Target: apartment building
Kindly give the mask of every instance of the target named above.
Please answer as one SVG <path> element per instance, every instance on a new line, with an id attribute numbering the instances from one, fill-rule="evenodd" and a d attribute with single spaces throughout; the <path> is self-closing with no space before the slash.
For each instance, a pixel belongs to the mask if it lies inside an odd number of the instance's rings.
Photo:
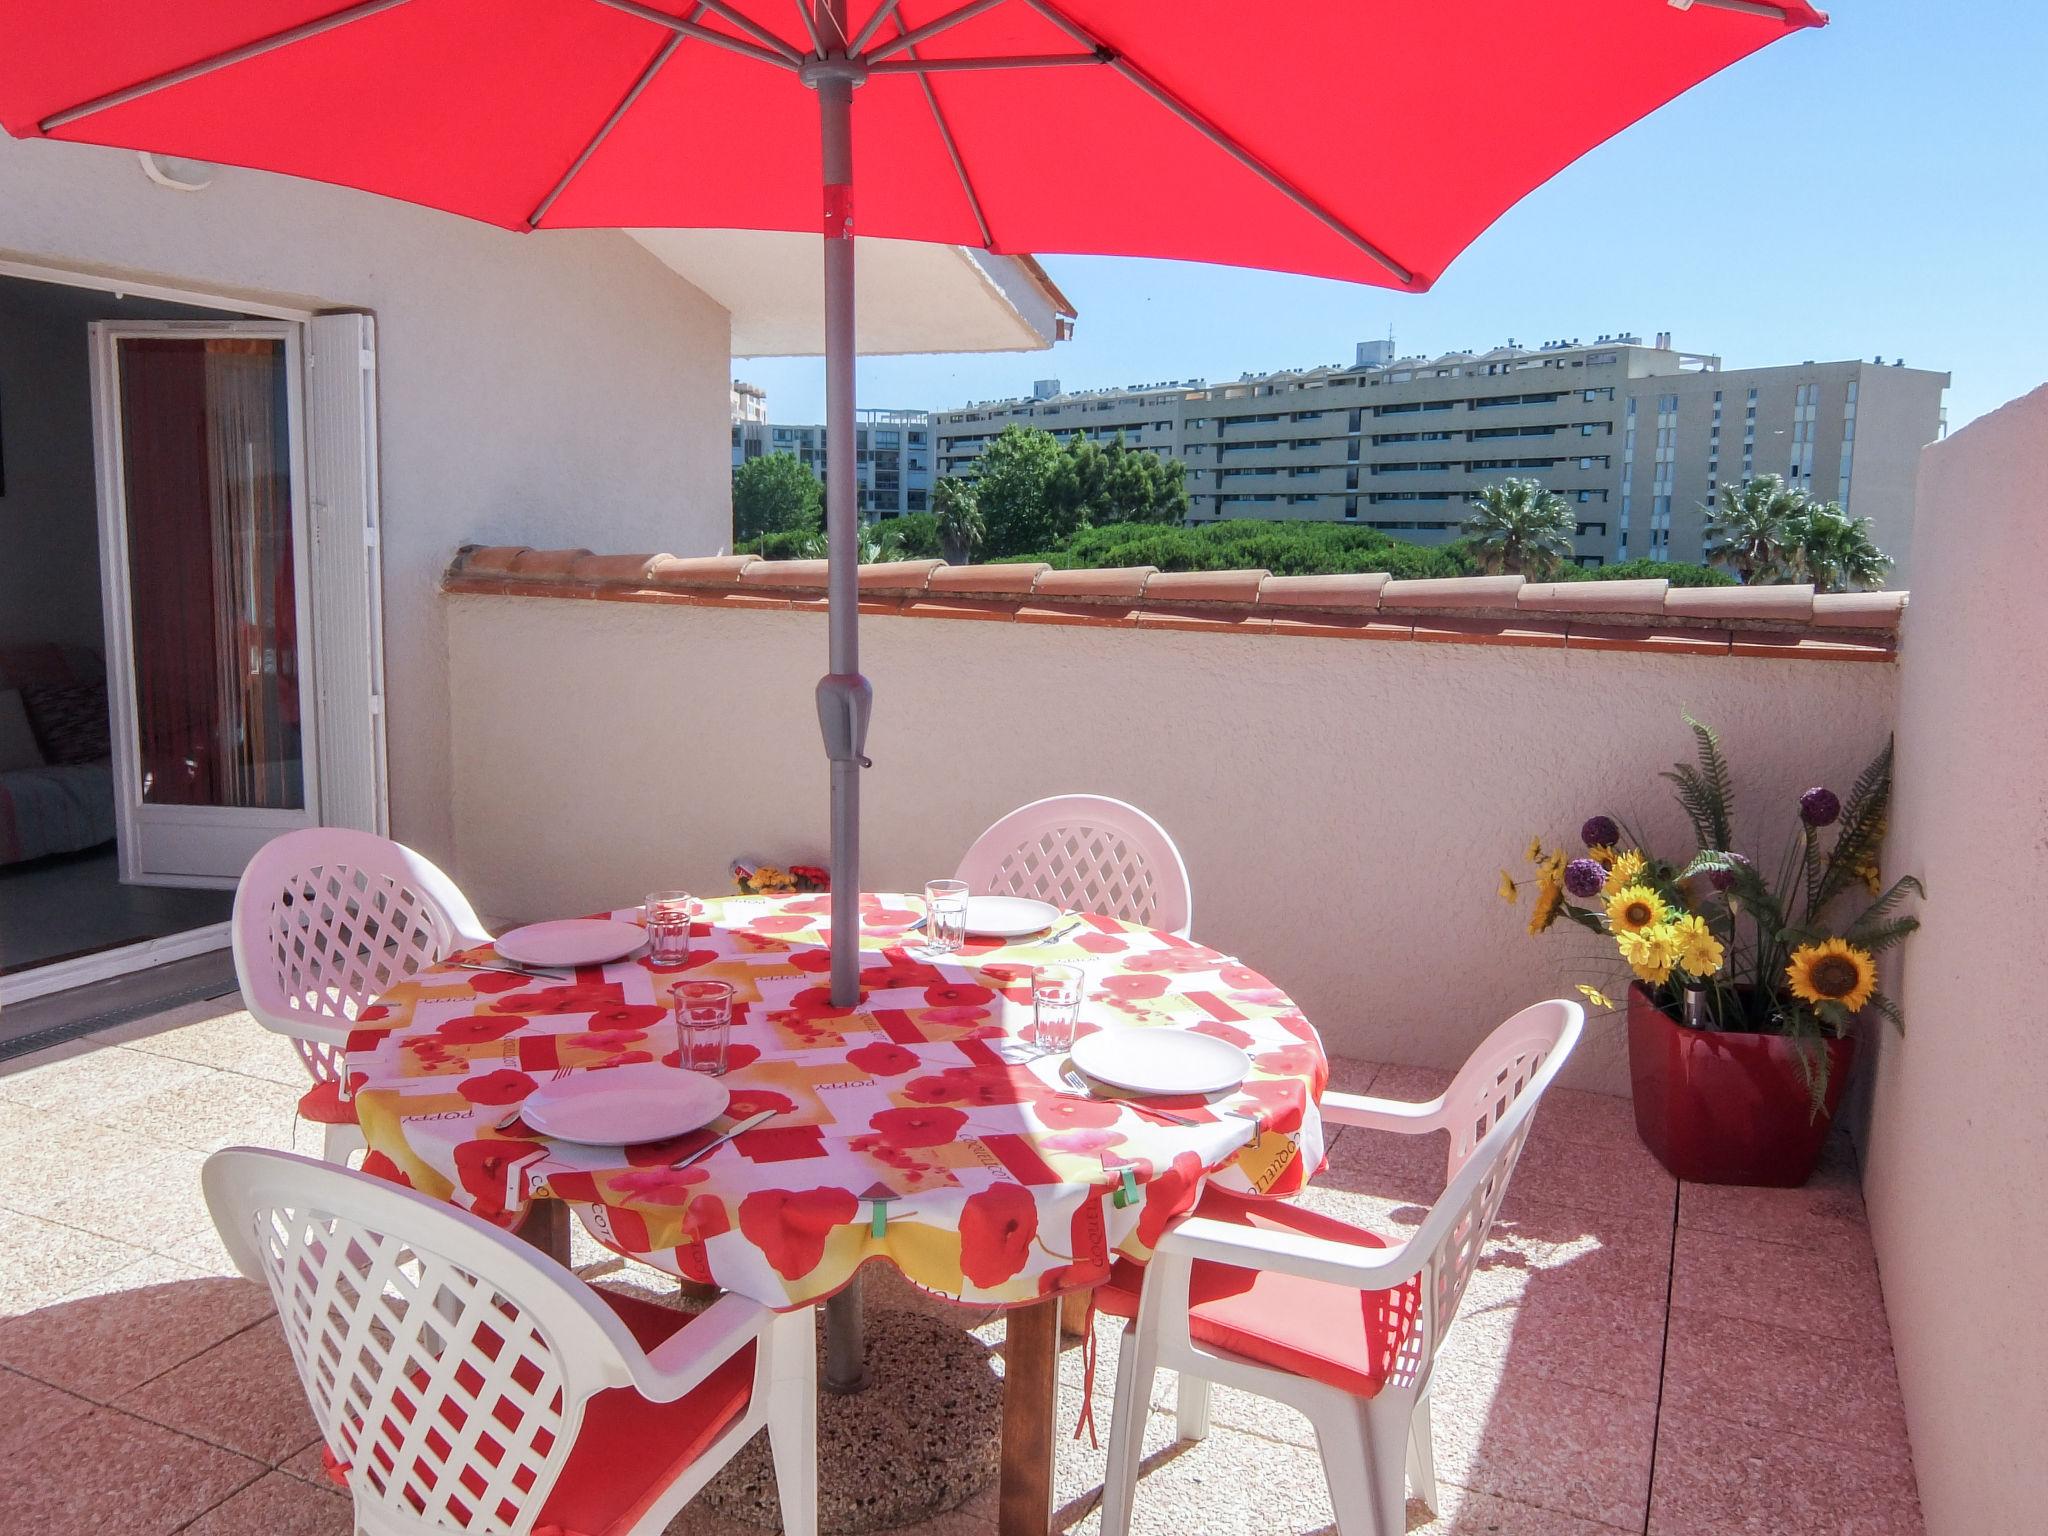
<path id="1" fill-rule="evenodd" d="M 1939 434 L 1946 375 L 1857 361 L 1725 372 L 1718 356 L 1677 351 L 1666 333 L 1647 344 L 1637 335 L 1396 359 L 1386 342 L 1362 344 L 1352 365 L 1251 376 L 1216 386 L 1199 379 L 1072 394 L 1042 380 L 1031 398 L 983 403 L 933 415 L 940 475 L 965 474 L 986 443 L 1012 422 L 1042 427 L 1065 441 L 1080 435 L 1178 457 L 1187 464 L 1191 521 L 1250 518 L 1327 520 L 1367 525 L 1412 542 L 1437 543 L 1456 538 L 1470 502 L 1484 487 L 1511 476 L 1536 479 L 1566 498 L 1577 512 L 1576 559 L 1587 566 L 1646 556 L 1698 559 L 1701 544 L 1699 504 L 1747 462 L 1751 473 L 1799 468 L 1801 486 L 1874 518 L 1880 543 L 1903 562 L 1910 545 L 1913 465 L 1920 447 Z"/>
<path id="2" fill-rule="evenodd" d="M 856 484 L 861 515 L 873 521 L 929 510 L 933 469 L 931 412 L 891 409 L 863 409 L 856 412 Z M 820 424 L 784 424 L 769 421 L 764 397 L 756 387 L 735 381 L 733 390 L 732 467 L 736 471 L 746 460 L 777 452 L 793 453 L 823 481 L 826 465 L 826 428 Z"/>

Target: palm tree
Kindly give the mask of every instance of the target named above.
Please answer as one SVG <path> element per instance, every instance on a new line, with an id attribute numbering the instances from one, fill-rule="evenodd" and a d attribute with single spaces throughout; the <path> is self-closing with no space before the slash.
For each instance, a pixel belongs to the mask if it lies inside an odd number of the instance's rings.
<path id="1" fill-rule="evenodd" d="M 1702 507 L 1707 560 L 1729 568 L 1744 584 L 1782 582 L 1791 577 L 1790 558 L 1807 505 L 1805 493 L 1788 487 L 1779 475 L 1766 474 L 1720 490 L 1718 507 Z"/>
<path id="2" fill-rule="evenodd" d="M 1792 523 L 1788 562 L 1794 579 L 1809 581 L 1820 591 L 1838 591 L 1881 586 L 1892 563 L 1871 538 L 1869 518 L 1850 519 L 1836 503 L 1809 503 Z"/>
<path id="3" fill-rule="evenodd" d="M 986 538 L 986 522 L 979 508 L 977 489 L 972 481 L 956 478 L 942 478 L 934 487 L 932 504 L 945 557 L 951 564 L 967 564 Z"/>
<path id="4" fill-rule="evenodd" d="M 1539 481 L 1513 478 L 1483 488 L 1462 528 L 1476 556 L 1489 573 L 1545 577 L 1571 557 L 1577 528 L 1575 515 L 1562 497 L 1544 488 Z"/>

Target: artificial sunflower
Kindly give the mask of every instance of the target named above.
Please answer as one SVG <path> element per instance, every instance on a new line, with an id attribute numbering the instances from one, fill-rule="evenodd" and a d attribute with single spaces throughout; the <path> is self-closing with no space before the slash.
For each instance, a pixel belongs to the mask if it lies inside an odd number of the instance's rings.
<path id="1" fill-rule="evenodd" d="M 1616 851 L 1611 844 L 1596 844 L 1588 847 L 1585 857 L 1597 863 L 1605 870 L 1612 871 L 1616 862 Z"/>
<path id="2" fill-rule="evenodd" d="M 1500 873 L 1499 895 L 1506 903 L 1513 904 L 1517 899 L 1519 886 L 1507 870 L 1503 869 Z"/>
<path id="3" fill-rule="evenodd" d="M 1581 983 L 1575 987 L 1587 1000 L 1602 1010 L 1613 1011 L 1616 1005 L 1598 989 L 1589 984 Z"/>
<path id="4" fill-rule="evenodd" d="M 1564 887 L 1560 875 L 1554 875 L 1547 867 L 1539 879 L 1527 931 L 1533 936 L 1543 932 L 1554 923 L 1564 904 Z"/>
<path id="5" fill-rule="evenodd" d="M 1725 958 L 1723 945 L 1714 935 L 1704 920 L 1696 915 L 1687 915 L 1680 918 L 1672 925 L 1678 951 L 1677 960 L 1678 967 L 1697 979 L 1711 976 L 1720 970 Z"/>
<path id="6" fill-rule="evenodd" d="M 1671 925 L 1659 922 L 1639 929 L 1615 933 L 1615 938 L 1622 957 L 1639 979 L 1652 985 L 1666 983 L 1678 958 L 1679 943 Z"/>
<path id="7" fill-rule="evenodd" d="M 1617 938 L 1624 933 L 1634 933 L 1667 923 L 1670 915 L 1669 909 L 1662 897 L 1644 885 L 1619 883 L 1618 874 L 1609 881 L 1620 886 L 1607 900 L 1606 911 L 1610 930 Z"/>
<path id="8" fill-rule="evenodd" d="M 1640 879 L 1647 866 L 1647 860 L 1639 850 L 1632 849 L 1613 855 L 1610 867 L 1610 885 L 1618 887 L 1634 884 Z"/>
<path id="9" fill-rule="evenodd" d="M 1864 1007 L 1876 988 L 1876 969 L 1871 953 L 1837 937 L 1800 947 L 1793 952 L 1785 976 L 1794 996 L 1814 1006 L 1832 1002 L 1851 1014 Z"/>
<path id="10" fill-rule="evenodd" d="M 1529 846 L 1526 857 L 1532 864 L 1541 863 L 1544 858 L 1540 837 L 1533 837 Z"/>

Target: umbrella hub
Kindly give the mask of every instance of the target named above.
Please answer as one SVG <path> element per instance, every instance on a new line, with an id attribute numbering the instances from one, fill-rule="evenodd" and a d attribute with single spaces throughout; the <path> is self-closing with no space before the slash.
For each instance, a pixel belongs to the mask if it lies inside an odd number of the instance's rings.
<path id="1" fill-rule="evenodd" d="M 835 83 L 843 82 L 848 88 L 856 87 L 864 83 L 868 77 L 868 67 L 863 60 L 841 54 L 805 58 L 798 67 L 799 77 L 803 84 L 815 90 L 828 82 Z"/>

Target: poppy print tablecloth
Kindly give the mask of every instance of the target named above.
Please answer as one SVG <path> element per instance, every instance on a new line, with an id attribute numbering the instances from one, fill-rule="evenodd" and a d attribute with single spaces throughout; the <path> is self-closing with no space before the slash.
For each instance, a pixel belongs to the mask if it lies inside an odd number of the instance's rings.
<path id="1" fill-rule="evenodd" d="M 1191 1208 L 1208 1178 L 1239 1192 L 1293 1194 L 1323 1159 L 1318 1103 L 1328 1072 L 1318 1035 L 1284 994 L 1260 975 L 1216 950 L 1108 917 L 1089 917 L 1055 940 L 978 941 L 934 963 L 917 946 L 915 898 L 864 896 L 862 1001 L 849 1011 L 829 1002 L 828 897 L 710 900 L 685 965 L 655 967 L 642 958 L 578 970 L 568 982 L 446 967 L 421 973 L 362 1015 L 347 1051 L 354 1096 L 367 1143 L 416 1188 L 511 1226 L 534 1198 L 568 1200 L 595 1238 L 615 1251 L 782 1308 L 816 1302 L 842 1287 L 865 1260 L 882 1257 L 929 1291 L 973 1303 L 1019 1303 L 1100 1282 L 1116 1254 L 1144 1258 L 1169 1220 Z M 694 977 L 724 980 L 736 987 L 726 1115 L 705 1130 L 642 1146 L 586 1146 L 546 1140 L 509 1116 L 526 1095 L 558 1074 L 677 1059 L 668 987 Z M 1062 1056 L 1038 1054 L 1030 1039 L 1032 967 L 1054 960 L 1084 964 L 1089 980 L 1079 1028 L 1187 1028 L 1231 1041 L 1250 1053 L 1254 1071 L 1239 1090 L 1218 1099 L 1147 1099 L 1197 1123 L 1174 1125 L 1131 1104 L 1080 1096 L 1061 1079 Z M 733 1122 L 767 1108 L 777 1116 L 684 1169 L 670 1167 Z"/>

